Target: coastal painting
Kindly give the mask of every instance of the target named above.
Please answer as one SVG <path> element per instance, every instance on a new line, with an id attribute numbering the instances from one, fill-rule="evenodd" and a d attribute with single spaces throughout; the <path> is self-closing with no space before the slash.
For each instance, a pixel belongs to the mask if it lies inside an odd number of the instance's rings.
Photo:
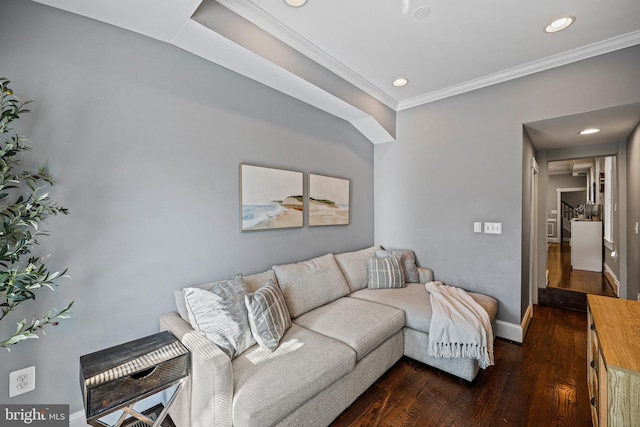
<path id="1" fill-rule="evenodd" d="M 242 231 L 263 230 L 285 228 L 304 227 L 303 173 L 292 171 L 241 164 L 241 195 Z"/>
<path id="2" fill-rule="evenodd" d="M 350 180 L 314 174 L 309 174 L 309 226 L 316 226 L 341 225 L 348 225 L 350 216 L 349 203 L 349 194 Z"/>

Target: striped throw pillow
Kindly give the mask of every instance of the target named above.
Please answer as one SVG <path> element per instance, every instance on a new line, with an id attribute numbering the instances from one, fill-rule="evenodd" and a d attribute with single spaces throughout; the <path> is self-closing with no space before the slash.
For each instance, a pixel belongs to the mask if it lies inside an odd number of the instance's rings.
<path id="1" fill-rule="evenodd" d="M 286 331 L 291 325 L 291 320 L 289 312 L 285 303 L 284 297 L 278 285 L 269 279 L 262 287 L 255 292 L 245 295 L 245 304 L 248 312 L 248 316 L 251 332 L 254 338 L 260 346 L 262 348 L 272 352 L 276 350 L 282 337 Z"/>
<path id="2" fill-rule="evenodd" d="M 394 255 L 384 258 L 368 258 L 368 289 L 378 289 L 401 288 L 405 287 L 405 283 L 404 272 L 401 260 L 399 256 Z"/>
<path id="3" fill-rule="evenodd" d="M 399 256 L 402 264 L 405 277 L 405 281 L 409 283 L 420 283 L 419 275 L 416 264 L 415 253 L 410 250 L 379 250 L 374 253 L 377 258 L 385 258 L 394 255 Z"/>

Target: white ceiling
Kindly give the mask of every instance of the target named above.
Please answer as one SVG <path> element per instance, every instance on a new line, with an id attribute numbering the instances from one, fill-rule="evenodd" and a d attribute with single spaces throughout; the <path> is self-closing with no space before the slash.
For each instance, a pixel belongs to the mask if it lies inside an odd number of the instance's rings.
<path id="1" fill-rule="evenodd" d="M 627 138 L 640 121 L 640 103 L 627 105 L 569 116 L 549 119 L 525 124 L 528 133 L 537 149 L 551 149 L 594 144 L 616 142 Z M 600 132 L 587 135 L 580 135 L 579 132 L 589 128 L 599 128 Z"/>
<path id="2" fill-rule="evenodd" d="M 476 0 L 390 0 L 373 2 L 369 0 L 309 0 L 305 6 L 297 8 L 288 7 L 283 0 L 217 0 L 239 14 L 287 42 L 304 48 L 336 70 L 341 70 L 384 102 L 396 109 L 416 105 L 466 89 L 525 74 L 592 55 L 606 49 L 640 43 L 640 0 L 538 0 L 534 1 Z M 576 16 L 576 22 L 566 30 L 553 34 L 544 33 L 542 29 L 553 20 L 566 15 Z M 405 77 L 411 82 L 403 88 L 395 88 L 390 84 L 396 77 Z M 430 8 L 430 13 L 424 20 L 413 17 L 415 11 L 425 7 Z"/>
<path id="3" fill-rule="evenodd" d="M 309 0 L 304 7 L 292 8 L 282 0 L 33 0 L 123 28 L 172 44 L 274 88 L 349 121 L 373 142 L 393 141 L 393 130 L 378 117 L 352 100 L 363 97 L 341 95 L 282 64 L 273 61 L 273 52 L 260 52 L 258 48 L 249 49 L 239 41 L 244 34 L 222 34 L 192 18 L 198 8 L 222 12 L 227 18 L 230 11 L 321 65 L 340 79 L 393 110 L 397 111 L 633 45 L 640 44 L 640 0 L 539 0 L 533 1 L 477 0 L 390 0 L 374 2 L 370 0 Z M 554 19 L 566 15 L 576 16 L 576 22 L 566 30 L 553 34 L 543 33 L 544 27 Z M 390 82 L 397 77 L 409 78 L 409 84 L 402 88 L 394 88 Z M 414 12 L 424 12 L 428 7 L 429 15 L 423 19 L 415 18 Z M 236 33 L 247 27 L 238 24 Z M 212 3 L 226 6 L 211 8 Z"/>

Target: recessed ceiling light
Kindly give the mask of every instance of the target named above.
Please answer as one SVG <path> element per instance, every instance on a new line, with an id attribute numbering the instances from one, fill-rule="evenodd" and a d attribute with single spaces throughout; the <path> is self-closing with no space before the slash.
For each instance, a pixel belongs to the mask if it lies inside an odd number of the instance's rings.
<path id="1" fill-rule="evenodd" d="M 421 6 L 416 8 L 413 12 L 412 16 L 417 20 L 421 20 L 425 19 L 430 15 L 431 11 L 430 7 L 425 6 Z"/>
<path id="2" fill-rule="evenodd" d="M 575 22 L 576 18 L 572 16 L 568 16 L 557 19 L 545 27 L 544 32 L 549 33 L 554 33 L 565 29 L 571 25 Z"/>
<path id="3" fill-rule="evenodd" d="M 300 7 L 306 4 L 307 0 L 284 0 L 286 4 L 292 7 Z"/>
<path id="4" fill-rule="evenodd" d="M 601 129 L 597 128 L 588 128 L 590 129 L 586 129 L 579 132 L 579 134 L 584 135 L 593 134 L 601 131 Z"/>
<path id="5" fill-rule="evenodd" d="M 398 78 L 392 82 L 392 85 L 395 87 L 402 87 L 408 84 L 408 80 L 404 78 Z"/>

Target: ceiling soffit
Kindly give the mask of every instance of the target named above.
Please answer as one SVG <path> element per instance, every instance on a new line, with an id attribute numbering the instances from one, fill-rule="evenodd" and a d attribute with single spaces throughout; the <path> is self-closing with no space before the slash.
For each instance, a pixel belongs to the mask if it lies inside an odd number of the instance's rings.
<path id="1" fill-rule="evenodd" d="M 615 37 L 495 73 L 398 101 L 343 64 L 278 21 L 248 0 L 138 0 L 133 3 L 127 0 L 32 0 L 54 7 L 114 25 L 172 44 L 348 121 L 374 143 L 393 141 L 395 137 L 395 112 L 495 84 L 634 45 L 640 43 L 640 30 Z M 215 6 L 234 22 L 246 22 L 241 28 L 251 28 L 255 35 L 260 31 L 262 36 L 249 41 L 231 25 L 219 25 L 213 28 L 202 17 L 201 12 Z M 284 53 L 280 58 L 274 58 L 275 52 Z M 271 43 L 261 43 L 269 38 Z"/>
<path id="2" fill-rule="evenodd" d="M 192 17 L 194 21 L 261 57 L 290 74 L 292 78 L 298 78 L 325 92 L 339 100 L 353 106 L 357 112 L 349 117 L 342 117 L 353 123 L 356 119 L 361 127 L 363 123 L 371 122 L 363 119 L 369 116 L 375 119 L 383 129 L 376 133 L 383 137 L 382 143 L 392 140 L 395 134 L 395 110 L 381 103 L 376 99 L 330 71 L 265 31 L 251 22 L 234 13 L 218 2 L 213 0 L 204 0 Z M 385 138 L 383 130 L 388 134 Z M 298 97 L 295 93 L 291 96 Z"/>

